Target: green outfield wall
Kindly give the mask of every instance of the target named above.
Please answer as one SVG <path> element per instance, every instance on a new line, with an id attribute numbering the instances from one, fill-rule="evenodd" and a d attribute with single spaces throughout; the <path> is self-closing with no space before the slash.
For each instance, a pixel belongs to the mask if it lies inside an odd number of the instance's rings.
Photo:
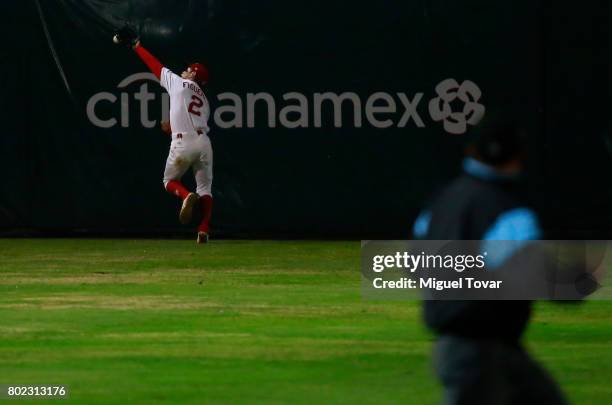
<path id="1" fill-rule="evenodd" d="M 212 108 L 210 135 L 215 153 L 213 227 L 218 235 L 256 237 L 305 237 L 400 238 L 409 236 L 410 224 L 427 197 L 457 172 L 475 114 L 502 113 L 517 117 L 529 132 L 531 145 L 530 174 L 527 188 L 550 231 L 610 234 L 612 193 L 608 178 L 612 168 L 605 128 L 609 128 L 608 6 L 607 2 L 467 1 L 280 1 L 197 1 L 11 0 L 2 2 L 0 96 L 0 232 L 4 234 L 173 234 L 191 230 L 176 222 L 177 201 L 163 190 L 161 179 L 170 140 L 158 129 L 167 107 L 163 92 L 134 53 L 111 43 L 113 29 L 128 22 L 139 31 L 144 45 L 170 69 L 179 73 L 192 60 L 208 64 L 212 80 L 205 90 Z"/>

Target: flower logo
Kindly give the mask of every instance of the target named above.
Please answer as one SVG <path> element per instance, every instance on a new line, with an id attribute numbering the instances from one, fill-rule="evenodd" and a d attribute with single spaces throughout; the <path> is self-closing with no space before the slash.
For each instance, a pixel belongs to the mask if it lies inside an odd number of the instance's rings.
<path id="1" fill-rule="evenodd" d="M 434 121 L 443 121 L 445 131 L 451 134 L 464 134 L 467 130 L 467 125 L 475 125 L 481 120 L 485 113 L 485 107 L 478 102 L 482 96 L 482 92 L 474 82 L 467 80 L 460 85 L 453 79 L 447 79 L 436 85 L 436 92 L 438 96 L 430 101 L 429 106 L 429 111 L 431 116 Z M 463 103 L 463 110 L 458 112 L 453 111 L 451 103 L 458 99 Z"/>

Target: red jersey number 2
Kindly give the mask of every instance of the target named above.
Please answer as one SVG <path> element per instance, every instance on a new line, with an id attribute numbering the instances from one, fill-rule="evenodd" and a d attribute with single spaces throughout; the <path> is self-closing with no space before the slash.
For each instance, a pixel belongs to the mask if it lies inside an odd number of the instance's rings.
<path id="1" fill-rule="evenodd" d="M 199 116 L 201 116 L 201 112 L 197 110 L 203 105 L 203 100 L 198 97 L 194 95 L 192 97 L 192 101 L 189 105 L 188 110 L 189 113 Z"/>

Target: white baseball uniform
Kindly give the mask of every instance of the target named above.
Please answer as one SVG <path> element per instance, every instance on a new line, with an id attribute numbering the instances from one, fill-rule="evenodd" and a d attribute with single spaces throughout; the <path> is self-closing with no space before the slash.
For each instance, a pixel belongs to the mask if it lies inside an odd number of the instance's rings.
<path id="1" fill-rule="evenodd" d="M 210 109 L 208 101 L 200 87 L 193 81 L 184 79 L 164 67 L 161 72 L 160 85 L 166 89 L 170 97 L 170 124 L 172 131 L 172 139 L 164 173 L 164 188 L 170 180 L 179 180 L 189 168 L 193 170 L 197 186 L 196 193 L 201 196 L 208 195 L 212 196 L 213 162 L 213 154 L 210 140 L 208 136 L 209 128 L 207 124 L 210 114 Z"/>

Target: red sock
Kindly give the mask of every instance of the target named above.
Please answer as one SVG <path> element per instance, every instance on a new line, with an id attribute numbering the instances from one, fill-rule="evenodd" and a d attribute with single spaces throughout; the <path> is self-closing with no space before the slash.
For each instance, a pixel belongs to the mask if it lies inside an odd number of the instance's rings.
<path id="1" fill-rule="evenodd" d="M 168 182 L 166 186 L 166 190 L 170 193 L 174 194 L 179 197 L 183 200 L 186 198 L 189 193 L 189 192 L 183 185 L 180 181 L 176 180 L 173 180 Z"/>
<path id="2" fill-rule="evenodd" d="M 213 200 L 209 194 L 204 196 L 200 197 L 200 207 L 202 211 L 202 220 L 198 228 L 198 232 L 209 232 L 209 223 L 211 215 L 212 210 Z"/>

